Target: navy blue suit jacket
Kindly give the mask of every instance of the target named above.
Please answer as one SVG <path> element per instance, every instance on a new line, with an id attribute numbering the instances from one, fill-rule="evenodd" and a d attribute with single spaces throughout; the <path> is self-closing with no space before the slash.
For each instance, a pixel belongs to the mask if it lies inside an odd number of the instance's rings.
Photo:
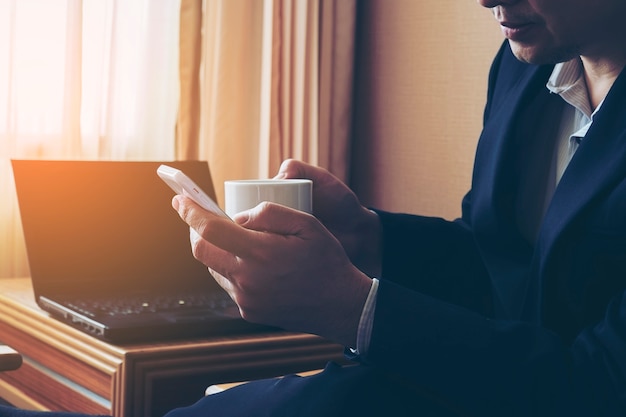
<path id="1" fill-rule="evenodd" d="M 380 212 L 384 236 L 383 271 L 377 301 L 371 346 L 366 360 L 472 415 L 489 416 L 626 416 L 626 170 L 626 74 L 620 74 L 558 185 L 535 238 L 521 233 L 520 220 L 528 206 L 528 192 L 524 193 L 521 185 L 546 154 L 532 138 L 540 118 L 557 121 L 562 99 L 549 93 L 545 86 L 554 66 L 534 66 L 518 62 L 505 42 L 492 65 L 483 129 L 477 149 L 471 190 L 463 200 L 462 218 L 455 221 L 409 215 Z M 538 180 L 537 193 L 544 192 Z"/>

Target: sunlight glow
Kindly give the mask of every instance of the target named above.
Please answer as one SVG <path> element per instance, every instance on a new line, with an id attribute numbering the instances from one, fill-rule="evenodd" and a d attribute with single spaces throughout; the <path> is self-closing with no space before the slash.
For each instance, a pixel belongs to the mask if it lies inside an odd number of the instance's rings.
<path id="1" fill-rule="evenodd" d="M 15 7 L 13 11 L 16 23 L 27 18 L 33 23 L 28 27 L 16 24 L 14 37 L 0 44 L 0 55 L 8 57 L 2 61 L 11 63 L 3 68 L 2 79 L 10 78 L 12 87 L 7 101 L 2 105 L 5 109 L 10 102 L 16 110 L 12 119 L 4 118 L 0 119 L 0 130 L 6 130 L 10 127 L 26 136 L 36 133 L 48 134 L 60 131 L 62 119 L 62 110 L 63 84 L 49 80 L 63 80 L 64 62 L 58 59 L 59 54 L 64 56 L 65 44 L 65 8 L 59 8 L 57 2 L 44 2 L 32 0 L 19 0 L 19 7 Z M 3 1 L 1 14 L 10 18 L 11 7 L 10 2 Z M 0 108 L 1 113 L 7 115 L 6 110 Z M 28 29 L 37 28 L 36 32 Z M 7 59 L 11 54 L 13 59 Z"/>
<path id="2" fill-rule="evenodd" d="M 154 143 L 155 154 L 144 157 L 173 157 L 173 138 L 177 99 L 177 40 L 179 1 L 153 2 L 149 0 L 118 1 L 86 0 L 0 0 L 0 62 L 7 63 L 0 66 L 0 138 L 12 138 L 27 153 L 50 156 L 50 149 L 80 147 L 74 154 L 87 158 L 110 157 L 141 159 L 148 140 Z"/>

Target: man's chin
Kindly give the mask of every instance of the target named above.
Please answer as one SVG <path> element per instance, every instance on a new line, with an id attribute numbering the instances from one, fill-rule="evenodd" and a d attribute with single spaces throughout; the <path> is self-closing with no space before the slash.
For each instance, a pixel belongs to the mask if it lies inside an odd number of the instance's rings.
<path id="1" fill-rule="evenodd" d="M 568 61 L 577 56 L 576 54 L 562 49 L 542 46 L 530 45 L 517 42 L 509 41 L 513 53 L 517 59 L 528 64 L 539 65 L 548 65 Z"/>

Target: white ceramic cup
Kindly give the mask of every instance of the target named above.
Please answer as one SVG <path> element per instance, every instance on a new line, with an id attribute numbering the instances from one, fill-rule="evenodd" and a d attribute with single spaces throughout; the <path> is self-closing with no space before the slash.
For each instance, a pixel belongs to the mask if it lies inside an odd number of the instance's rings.
<path id="1" fill-rule="evenodd" d="M 312 213 L 312 181 L 307 179 L 283 179 L 279 180 L 269 179 L 254 179 L 252 180 L 230 180 L 224 182 L 225 198 L 225 213 L 232 217 L 235 214 L 255 207 L 260 203 L 265 201 L 279 204 L 293 208 L 308 213 Z"/>

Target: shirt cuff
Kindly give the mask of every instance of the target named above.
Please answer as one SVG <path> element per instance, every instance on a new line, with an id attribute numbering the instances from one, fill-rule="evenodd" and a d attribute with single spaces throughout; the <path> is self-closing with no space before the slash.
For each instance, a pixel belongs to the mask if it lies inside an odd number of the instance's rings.
<path id="1" fill-rule="evenodd" d="M 373 277 L 371 287 L 360 317 L 359 325 L 357 333 L 356 349 L 352 348 L 349 351 L 354 355 L 362 357 L 366 355 L 369 348 L 374 318 L 379 280 Z"/>

